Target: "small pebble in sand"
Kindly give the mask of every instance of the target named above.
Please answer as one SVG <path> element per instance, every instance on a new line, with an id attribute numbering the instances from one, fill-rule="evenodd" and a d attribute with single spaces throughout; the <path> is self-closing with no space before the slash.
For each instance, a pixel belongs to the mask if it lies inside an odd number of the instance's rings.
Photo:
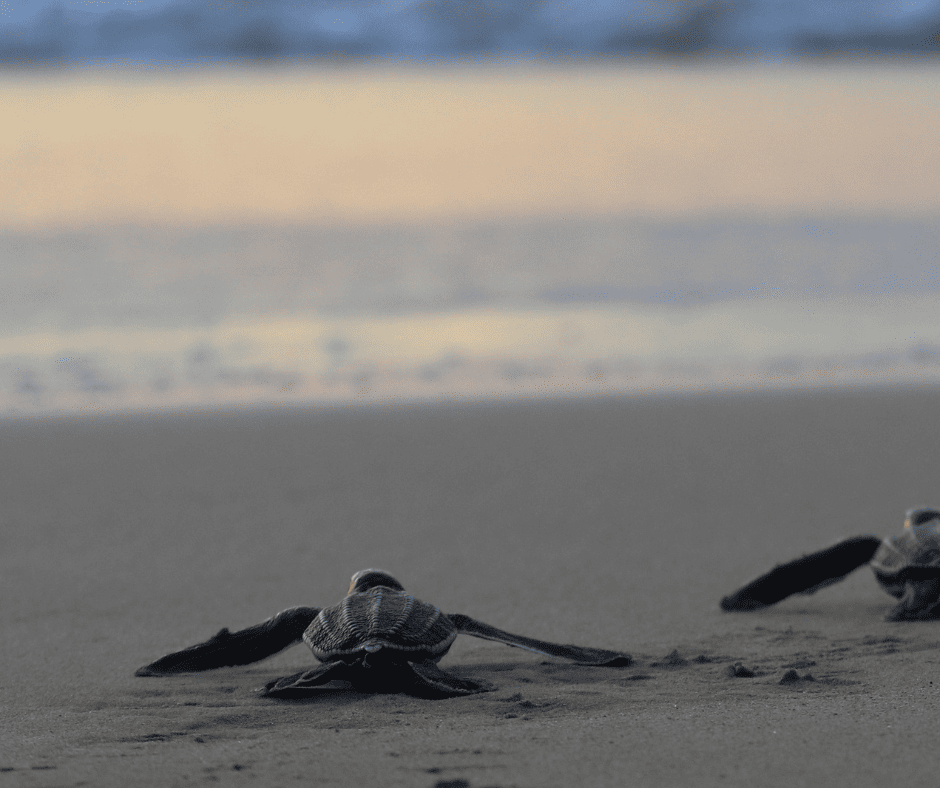
<path id="1" fill-rule="evenodd" d="M 815 679 L 812 675 L 808 673 L 801 677 L 795 669 L 790 669 L 784 674 L 779 683 L 782 685 L 790 684 L 802 681 L 815 681 Z"/>
<path id="2" fill-rule="evenodd" d="M 652 667 L 680 667 L 688 665 L 688 659 L 682 658 L 677 649 L 675 649 L 671 652 L 659 662 L 652 663 Z"/>

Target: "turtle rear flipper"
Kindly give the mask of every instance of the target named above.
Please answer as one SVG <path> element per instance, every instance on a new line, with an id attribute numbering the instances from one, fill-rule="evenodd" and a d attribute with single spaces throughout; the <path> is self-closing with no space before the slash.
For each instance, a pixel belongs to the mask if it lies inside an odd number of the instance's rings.
<path id="1" fill-rule="evenodd" d="M 359 659 L 349 663 L 339 660 L 323 664 L 315 669 L 280 678 L 267 684 L 262 691 L 262 696 L 286 699 L 298 699 L 308 697 L 323 691 L 324 685 L 334 681 L 346 682 L 359 692 L 378 693 L 404 692 L 424 697 L 435 698 L 473 694 L 490 691 L 490 687 L 480 683 L 459 678 L 441 671 L 433 661 L 411 662 L 383 661 L 369 668 L 364 659 Z"/>
<path id="2" fill-rule="evenodd" d="M 821 588 L 839 581 L 857 568 L 870 562 L 883 540 L 870 536 L 860 536 L 847 539 L 825 549 L 805 556 L 777 567 L 722 599 L 720 605 L 725 611 L 746 611 L 759 609 L 776 603 L 796 593 L 812 593 Z"/>
<path id="3" fill-rule="evenodd" d="M 448 614 L 448 617 L 456 627 L 458 632 L 524 649 L 548 656 L 590 666 L 622 667 L 632 664 L 632 657 L 624 653 L 567 644 L 559 644 L 527 637 L 506 632 L 462 614 Z"/>
<path id="4" fill-rule="evenodd" d="M 361 666 L 355 666 L 339 661 L 333 661 L 321 665 L 316 668 L 280 678 L 268 683 L 262 690 L 262 696 L 289 699 L 308 697 L 313 693 L 309 691 L 318 688 L 332 681 L 350 681 L 354 678 L 353 671 L 362 669 Z"/>
<path id="5" fill-rule="evenodd" d="M 493 691 L 491 686 L 481 683 L 459 678 L 441 670 L 433 660 L 428 660 L 421 662 L 409 662 L 411 669 L 417 680 L 416 685 L 416 690 L 427 689 L 433 693 L 447 696 L 458 695 L 467 695 Z"/>
<path id="6" fill-rule="evenodd" d="M 928 579 L 908 580 L 904 582 L 904 590 L 899 602 L 886 617 L 886 621 L 923 620 L 929 620 L 940 618 L 940 576 Z"/>
<path id="7" fill-rule="evenodd" d="M 161 676 L 179 673 L 203 671 L 222 667 L 249 664 L 273 655 L 301 641 L 303 633 L 320 611 L 316 608 L 297 607 L 286 610 L 260 624 L 232 633 L 225 627 L 207 641 L 167 655 L 137 670 L 135 676 Z"/>

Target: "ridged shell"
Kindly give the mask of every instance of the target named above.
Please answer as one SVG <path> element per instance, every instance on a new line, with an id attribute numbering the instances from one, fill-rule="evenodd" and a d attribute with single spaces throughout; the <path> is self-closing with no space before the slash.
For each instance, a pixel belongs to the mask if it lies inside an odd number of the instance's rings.
<path id="1" fill-rule="evenodd" d="M 909 519 L 904 530 L 900 535 L 886 539 L 882 542 L 871 561 L 871 565 L 881 582 L 888 582 L 905 569 L 940 569 L 940 519 L 933 518 L 918 524 Z"/>
<path id="2" fill-rule="evenodd" d="M 363 652 L 372 653 L 384 648 L 413 653 L 415 659 L 437 659 L 447 652 L 458 634 L 454 625 L 437 607 L 419 600 L 407 593 L 386 587 L 374 587 L 365 592 L 350 594 L 340 604 L 322 610 L 304 633 L 303 638 L 318 660 L 329 661 Z"/>

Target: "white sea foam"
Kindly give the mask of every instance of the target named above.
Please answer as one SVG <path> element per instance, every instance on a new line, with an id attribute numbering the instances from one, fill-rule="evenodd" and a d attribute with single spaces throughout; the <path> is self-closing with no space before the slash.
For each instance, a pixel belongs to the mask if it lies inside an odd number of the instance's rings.
<path id="1" fill-rule="evenodd" d="M 575 307 L 534 310 L 501 309 L 347 318 L 279 318 L 265 321 L 227 320 L 208 328 L 140 328 L 116 332 L 99 328 L 0 337 L 0 374 L 5 380 L 2 408 L 28 412 L 94 407 L 109 409 L 172 406 L 218 402 L 379 401 L 391 398 L 553 396 L 857 385 L 940 381 L 940 321 L 923 319 L 937 309 L 934 295 L 893 297 L 872 301 L 736 302 L 689 309 L 658 307 Z"/>
<path id="2" fill-rule="evenodd" d="M 939 382 L 940 378 L 940 297 L 935 222 L 819 221 L 743 220 L 637 222 L 627 219 L 570 221 L 555 240 L 536 223 L 398 230 L 270 230 L 208 231 L 100 230 L 69 234 L 8 236 L 6 304 L 0 319 L 0 410 L 11 413 L 167 407 L 217 403 L 379 402 L 391 399 L 536 397 Z"/>

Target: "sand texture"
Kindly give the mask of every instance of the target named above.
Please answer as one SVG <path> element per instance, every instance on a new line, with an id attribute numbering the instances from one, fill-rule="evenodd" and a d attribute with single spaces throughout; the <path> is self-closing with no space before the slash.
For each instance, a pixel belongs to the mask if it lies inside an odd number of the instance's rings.
<path id="1" fill-rule="evenodd" d="M 940 392 L 882 391 L 383 408 L 247 410 L 159 416 L 0 422 L 2 689 L 0 786 L 248 785 L 531 786 L 936 786 L 940 623 L 885 623 L 890 603 L 866 568 L 815 596 L 794 598 L 759 614 L 723 614 L 719 597 L 776 563 L 855 533 L 889 534 L 900 528 L 905 507 L 937 502 L 936 426 Z M 256 665 L 167 678 L 134 678 L 134 670 L 164 653 L 208 637 L 221 627 L 242 628 L 293 604 L 326 605 L 339 601 L 355 569 L 384 566 L 420 598 L 524 635 L 629 651 L 636 663 L 616 669 L 571 666 L 462 636 L 441 667 L 497 685 L 492 693 L 439 701 L 332 690 L 304 702 L 262 699 L 255 690 L 269 680 L 313 665 L 309 652 L 299 647 Z"/>

